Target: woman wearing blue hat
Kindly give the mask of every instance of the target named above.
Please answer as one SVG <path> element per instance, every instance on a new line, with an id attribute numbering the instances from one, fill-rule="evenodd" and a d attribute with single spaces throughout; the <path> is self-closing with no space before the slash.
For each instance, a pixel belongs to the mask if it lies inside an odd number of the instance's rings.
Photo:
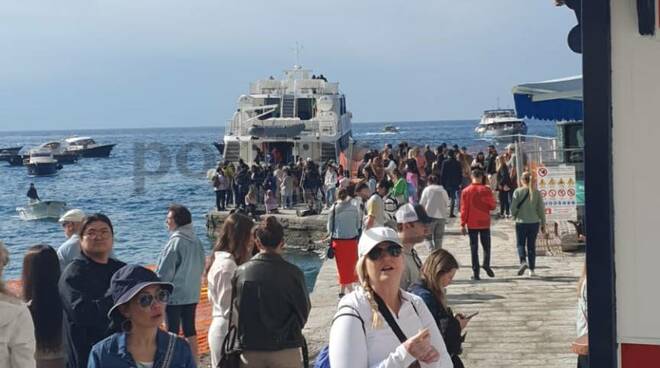
<path id="1" fill-rule="evenodd" d="M 114 327 L 119 331 L 94 345 L 89 357 L 88 368 L 107 367 L 120 368 L 124 367 L 151 368 L 164 368 L 175 367 L 192 368 L 196 367 L 189 344 L 175 335 L 160 329 L 164 319 L 166 306 L 173 288 L 171 283 L 162 282 L 155 273 L 143 267 L 135 265 L 125 265 L 113 275 L 109 292 L 114 304 L 108 313 Z"/>

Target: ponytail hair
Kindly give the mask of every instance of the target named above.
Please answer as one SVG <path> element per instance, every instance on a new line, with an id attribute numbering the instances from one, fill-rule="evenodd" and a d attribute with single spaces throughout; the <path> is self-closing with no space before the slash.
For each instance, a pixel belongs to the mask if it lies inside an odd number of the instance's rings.
<path id="1" fill-rule="evenodd" d="M 527 186 L 529 194 L 529 202 L 532 203 L 534 199 L 533 194 L 534 196 L 534 189 L 532 183 L 533 178 L 531 174 L 527 171 L 521 175 L 521 182 Z"/>
<path id="2" fill-rule="evenodd" d="M 276 217 L 272 216 L 268 216 L 256 227 L 255 232 L 255 236 L 264 247 L 269 248 L 276 248 L 283 242 L 284 234 L 283 227 L 278 221 Z"/>

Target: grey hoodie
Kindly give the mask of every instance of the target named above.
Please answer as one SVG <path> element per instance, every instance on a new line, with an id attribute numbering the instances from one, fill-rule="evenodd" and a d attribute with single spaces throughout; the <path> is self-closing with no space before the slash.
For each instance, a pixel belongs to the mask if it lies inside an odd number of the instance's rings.
<path id="1" fill-rule="evenodd" d="M 191 223 L 177 228 L 171 234 L 168 242 L 162 251 L 157 264 L 156 272 L 163 282 L 170 282 L 174 284 L 174 289 L 169 301 L 168 305 L 178 305 L 195 304 L 199 302 L 201 285 L 201 276 L 203 272 L 205 261 L 205 253 L 201 242 L 195 235 Z"/>

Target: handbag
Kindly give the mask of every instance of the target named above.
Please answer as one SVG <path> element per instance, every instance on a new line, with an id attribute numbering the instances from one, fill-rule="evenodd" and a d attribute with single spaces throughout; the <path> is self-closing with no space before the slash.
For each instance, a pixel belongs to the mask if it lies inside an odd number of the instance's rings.
<path id="1" fill-rule="evenodd" d="M 226 334 L 222 344 L 221 351 L 222 356 L 217 368 L 239 368 L 240 366 L 242 351 L 240 347 L 236 347 L 237 327 L 233 320 L 233 312 L 236 289 L 236 280 L 235 277 L 232 281 L 232 287 L 229 320 L 230 322 L 227 334 Z"/>
<path id="2" fill-rule="evenodd" d="M 378 310 L 382 315 L 401 343 L 403 343 L 408 339 L 396 322 L 390 311 L 380 296 L 374 292 L 374 298 L 378 306 Z M 419 361 L 414 361 L 408 368 L 419 368 L 420 366 Z"/>
<path id="3" fill-rule="evenodd" d="M 326 258 L 331 259 L 335 258 L 335 252 L 334 248 L 332 244 L 332 235 L 334 234 L 336 221 L 335 214 L 335 208 L 333 205 L 332 222 L 332 231 L 330 235 L 330 240 L 328 248 L 326 252 Z"/>

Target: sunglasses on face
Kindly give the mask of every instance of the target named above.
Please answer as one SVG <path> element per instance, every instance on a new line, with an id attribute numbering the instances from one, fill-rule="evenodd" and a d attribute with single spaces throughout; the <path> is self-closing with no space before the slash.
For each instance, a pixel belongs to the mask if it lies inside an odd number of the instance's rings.
<path id="1" fill-rule="evenodd" d="M 170 292 L 164 289 L 160 289 L 155 295 L 149 294 L 142 294 L 138 296 L 137 301 L 138 305 L 143 308 L 148 308 L 152 306 L 155 301 L 161 304 L 168 304 L 170 297 Z"/>
<path id="2" fill-rule="evenodd" d="M 386 247 L 387 248 L 381 247 L 374 247 L 367 255 L 372 261 L 376 261 L 381 258 L 384 253 L 385 252 L 389 253 L 390 256 L 395 257 L 399 257 L 402 252 L 402 247 L 397 244 L 393 243 Z"/>

